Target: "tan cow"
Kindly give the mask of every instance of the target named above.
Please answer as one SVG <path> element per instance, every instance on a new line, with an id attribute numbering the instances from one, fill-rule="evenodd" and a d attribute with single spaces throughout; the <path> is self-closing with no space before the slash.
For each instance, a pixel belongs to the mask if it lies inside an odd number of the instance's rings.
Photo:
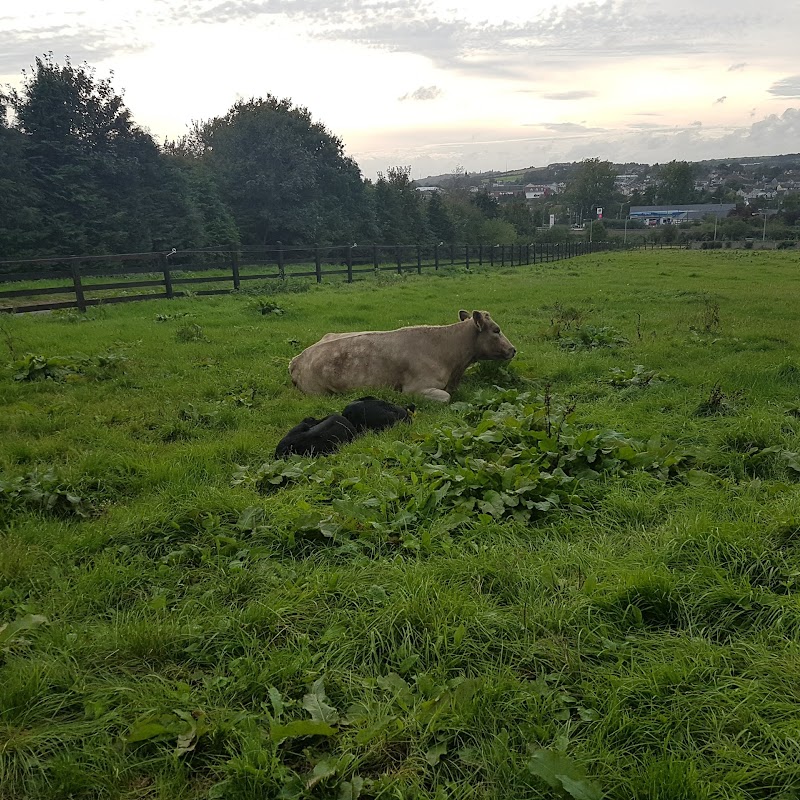
<path id="1" fill-rule="evenodd" d="M 468 366 L 480 360 L 511 360 L 517 351 L 505 337 L 487 312 L 460 310 L 459 315 L 460 322 L 443 326 L 413 326 L 390 331 L 376 331 L 328 334 L 294 358 L 288 367 L 295 387 L 308 394 L 342 393 L 358 388 L 388 387 L 406 393 L 418 394 L 444 403 L 448 402 Z"/>

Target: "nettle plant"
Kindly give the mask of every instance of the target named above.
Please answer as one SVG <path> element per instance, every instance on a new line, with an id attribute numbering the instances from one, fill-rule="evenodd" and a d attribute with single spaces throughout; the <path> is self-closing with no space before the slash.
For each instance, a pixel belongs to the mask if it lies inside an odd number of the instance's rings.
<path id="1" fill-rule="evenodd" d="M 590 325 L 586 325 L 576 329 L 570 336 L 558 336 L 558 343 L 564 349 L 572 351 L 585 350 L 592 350 L 600 348 L 608 348 L 615 349 L 628 345 L 629 341 L 617 330 L 610 326 L 599 327 Z"/>
<path id="2" fill-rule="evenodd" d="M 648 386 L 654 386 L 666 381 L 671 380 L 669 376 L 656 370 L 647 370 L 644 365 L 638 364 L 627 370 L 618 367 L 610 368 L 610 377 L 607 381 L 610 386 L 621 389 L 628 388 L 644 388 Z"/>
<path id="3" fill-rule="evenodd" d="M 35 469 L 24 475 L 6 480 L 0 480 L 0 519 L 19 510 L 39 511 L 60 517 L 88 518 L 94 510 L 82 497 L 76 494 L 74 490 L 53 467 L 42 471 Z"/>
<path id="4" fill-rule="evenodd" d="M 84 377 L 100 380 L 117 375 L 128 360 L 124 354 L 114 351 L 108 351 L 93 357 L 82 355 L 50 356 L 28 353 L 12 362 L 13 378 L 17 381 L 30 381 L 49 380 L 57 382 L 72 381 Z"/>
<path id="5" fill-rule="evenodd" d="M 680 475 L 692 465 L 695 453 L 655 437 L 644 443 L 615 432 L 575 424 L 574 407 L 557 404 L 547 392 L 543 397 L 513 389 L 480 393 L 472 403 L 453 404 L 464 415 L 464 426 L 437 429 L 412 443 L 394 442 L 382 459 L 364 455 L 361 463 L 296 458 L 266 463 L 255 469 L 241 467 L 232 482 L 267 494 L 297 484 L 316 487 L 315 493 L 332 508 L 330 515 L 313 511 L 297 520 L 295 534 L 319 534 L 327 538 L 351 535 L 407 540 L 410 534 L 436 520 L 438 528 L 451 531 L 470 521 L 514 520 L 524 524 L 555 510 L 585 511 L 591 506 L 591 483 L 601 477 L 645 470 L 664 482 Z M 380 495 L 376 497 L 374 475 L 381 471 Z"/>

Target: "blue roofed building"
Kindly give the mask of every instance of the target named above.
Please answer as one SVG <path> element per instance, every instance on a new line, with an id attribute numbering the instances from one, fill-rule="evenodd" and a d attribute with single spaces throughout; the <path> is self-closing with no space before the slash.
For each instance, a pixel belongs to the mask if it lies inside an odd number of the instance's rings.
<path id="1" fill-rule="evenodd" d="M 713 216 L 719 218 L 724 218 L 737 207 L 732 203 L 711 203 L 709 204 L 679 204 L 652 206 L 632 206 L 628 214 L 629 219 L 642 221 L 649 226 L 667 225 L 696 220 L 699 221 L 708 216 Z"/>

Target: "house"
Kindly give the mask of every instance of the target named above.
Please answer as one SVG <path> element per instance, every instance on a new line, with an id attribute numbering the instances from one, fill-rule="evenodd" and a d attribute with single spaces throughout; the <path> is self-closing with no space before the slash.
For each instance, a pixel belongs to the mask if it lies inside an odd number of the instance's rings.
<path id="1" fill-rule="evenodd" d="M 526 200 L 530 200 L 548 197 L 555 192 L 553 185 L 537 184 L 529 183 L 524 186 L 524 191 Z"/>

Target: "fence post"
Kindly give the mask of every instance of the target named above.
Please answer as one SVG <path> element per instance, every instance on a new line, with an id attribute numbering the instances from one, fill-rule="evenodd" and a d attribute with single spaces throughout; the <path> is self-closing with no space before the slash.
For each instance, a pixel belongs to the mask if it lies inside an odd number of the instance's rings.
<path id="1" fill-rule="evenodd" d="M 483 266 L 483 245 L 482 242 L 479 246 L 478 254 L 479 260 L 479 266 Z"/>
<path id="2" fill-rule="evenodd" d="M 73 264 L 71 268 L 74 290 L 76 297 L 76 301 L 78 308 L 82 311 L 86 312 L 86 304 L 80 275 L 77 264 Z"/>
<path id="3" fill-rule="evenodd" d="M 494 263 L 495 247 L 497 246 L 490 245 L 490 266 L 494 268 Z"/>
<path id="4" fill-rule="evenodd" d="M 283 244 L 279 241 L 275 244 L 277 244 L 277 256 L 278 260 L 279 276 L 281 279 L 285 279 L 284 256 Z"/>
<path id="5" fill-rule="evenodd" d="M 418 243 L 416 250 L 417 250 L 417 271 L 420 275 L 422 271 L 422 262 L 421 247 Z"/>
<path id="6" fill-rule="evenodd" d="M 396 254 L 397 270 L 398 274 L 402 274 L 402 262 L 401 245 L 396 245 Z"/>
<path id="7" fill-rule="evenodd" d="M 379 270 L 379 263 L 378 246 L 374 244 L 373 247 L 373 267 L 376 274 Z"/>
<path id="8" fill-rule="evenodd" d="M 530 243 L 526 243 L 526 265 L 530 265 Z"/>
<path id="9" fill-rule="evenodd" d="M 231 266 L 234 290 L 240 290 L 240 283 L 239 262 L 238 251 L 231 251 Z M 169 298 L 173 298 L 173 291 L 170 273 L 165 259 L 164 273 L 167 296 Z"/>
<path id="10" fill-rule="evenodd" d="M 470 268 L 470 262 L 469 245 L 465 245 L 465 267 L 468 271 Z"/>
<path id="11" fill-rule="evenodd" d="M 352 256 L 353 246 L 348 244 L 347 251 L 347 282 L 351 284 L 353 280 L 352 263 Z"/>
<path id="12" fill-rule="evenodd" d="M 450 261 L 452 267 L 454 264 L 454 257 L 455 245 L 451 243 L 450 248 Z"/>
<path id="13" fill-rule="evenodd" d="M 435 270 L 438 271 L 439 267 L 439 243 L 438 243 L 434 245 L 434 254 L 435 266 Z"/>
<path id="14" fill-rule="evenodd" d="M 170 299 L 174 299 L 174 293 L 168 259 L 168 254 L 161 253 L 159 257 L 164 278 L 166 298 Z M 235 284 L 236 274 L 234 274 L 234 284 L 235 288 L 239 288 Z"/>
<path id="15" fill-rule="evenodd" d="M 321 258 L 321 250 L 320 246 L 316 243 L 315 250 L 315 269 L 316 281 L 319 285 L 322 281 Z"/>
<path id="16" fill-rule="evenodd" d="M 505 249 L 506 247 L 504 243 L 502 246 L 501 244 L 501 267 L 505 267 Z"/>

